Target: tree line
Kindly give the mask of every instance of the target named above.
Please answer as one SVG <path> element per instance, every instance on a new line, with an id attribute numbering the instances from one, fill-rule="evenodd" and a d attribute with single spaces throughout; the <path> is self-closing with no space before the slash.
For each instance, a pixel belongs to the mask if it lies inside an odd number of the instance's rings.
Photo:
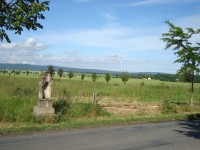
<path id="1" fill-rule="evenodd" d="M 153 74 L 136 74 L 132 73 L 124 72 L 117 74 L 112 74 L 108 72 L 105 72 L 107 73 L 103 74 L 106 82 L 108 83 L 113 78 L 120 78 L 124 84 L 127 82 L 128 82 L 129 78 L 140 79 L 146 79 L 150 78 L 154 80 L 166 81 L 171 82 L 190 82 L 190 76 L 186 76 L 174 74 L 167 74 L 163 73 Z M 76 76 L 74 71 L 72 70 L 70 70 L 66 73 L 62 68 L 58 68 L 57 72 L 56 70 L 55 70 L 53 65 L 49 65 L 47 69 L 50 73 L 54 75 L 57 73 L 57 74 L 60 78 L 65 77 L 69 77 L 67 78 L 71 79 Z M 34 75 L 39 75 L 44 71 L 38 71 L 20 70 L 12 70 L 2 69 L 4 70 L 0 70 L 0 73 L 5 74 L 3 75 L 7 74 L 12 75 L 10 74 L 16 75 L 25 74 L 28 76 L 29 74 Z M 88 73 L 82 73 L 79 75 L 82 81 L 86 76 L 91 78 L 94 83 L 100 76 L 96 74 L 98 73 L 93 72 L 90 76 Z M 200 83 L 200 75 L 195 75 L 194 82 L 195 83 Z"/>
<path id="2" fill-rule="evenodd" d="M 74 76 L 74 72 L 71 70 L 67 72 L 69 73 L 65 74 L 64 75 L 64 70 L 62 68 L 58 68 L 58 69 L 57 73 L 60 78 L 64 76 L 68 76 L 71 80 Z M 124 84 L 129 80 L 130 76 L 128 73 L 129 72 L 124 72 L 122 73 L 121 73 L 120 77 L 121 79 Z M 53 77 L 55 74 L 55 70 L 53 65 L 49 65 L 47 69 Z M 112 75 L 108 72 L 106 72 L 105 75 L 105 77 L 104 77 L 107 83 L 111 80 Z M 95 82 L 98 78 L 97 74 L 98 73 L 94 72 L 91 75 L 92 81 Z M 81 80 L 83 80 L 84 79 L 86 75 L 83 73 L 79 76 L 81 76 Z"/>

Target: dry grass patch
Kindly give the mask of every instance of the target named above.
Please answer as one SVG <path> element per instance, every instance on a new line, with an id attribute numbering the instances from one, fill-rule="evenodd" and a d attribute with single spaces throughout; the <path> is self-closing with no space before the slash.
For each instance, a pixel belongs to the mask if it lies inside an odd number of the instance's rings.
<path id="1" fill-rule="evenodd" d="M 151 115 L 160 114 L 160 110 L 159 107 L 160 107 L 158 103 L 141 102 L 128 102 L 130 103 L 124 102 L 117 102 L 119 103 L 112 104 L 108 103 L 110 104 L 103 103 L 105 104 L 100 104 L 100 106 L 107 110 L 110 113 L 117 116 L 121 116 L 138 115 L 142 115 L 149 114 L 147 115 L 153 114 Z"/>

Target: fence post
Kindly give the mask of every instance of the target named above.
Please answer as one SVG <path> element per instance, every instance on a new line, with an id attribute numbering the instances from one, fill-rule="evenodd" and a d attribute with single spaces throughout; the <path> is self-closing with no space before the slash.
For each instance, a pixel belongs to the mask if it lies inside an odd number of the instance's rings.
<path id="1" fill-rule="evenodd" d="M 93 103 L 96 104 L 97 104 L 96 95 L 95 91 L 93 94 Z"/>

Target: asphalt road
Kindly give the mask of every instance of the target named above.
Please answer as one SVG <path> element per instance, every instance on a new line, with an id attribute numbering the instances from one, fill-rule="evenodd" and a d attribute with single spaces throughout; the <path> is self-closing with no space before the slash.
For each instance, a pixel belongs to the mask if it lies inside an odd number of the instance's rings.
<path id="1" fill-rule="evenodd" d="M 138 124 L 134 125 L 114 126 L 97 128 L 87 129 L 68 130 L 62 131 L 47 132 L 30 134 L 26 135 L 2 136 L 0 138 L 0 150 L 200 150 L 200 120 L 195 121 L 178 121 L 162 123 L 158 123 Z"/>

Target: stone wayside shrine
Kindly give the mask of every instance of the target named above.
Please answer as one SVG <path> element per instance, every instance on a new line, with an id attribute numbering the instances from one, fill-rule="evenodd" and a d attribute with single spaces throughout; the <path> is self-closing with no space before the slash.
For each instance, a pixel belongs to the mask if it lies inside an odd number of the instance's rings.
<path id="1" fill-rule="evenodd" d="M 42 75 L 41 80 L 39 82 L 39 93 L 36 106 L 34 106 L 34 110 L 33 112 L 34 116 L 38 117 L 42 116 L 41 117 L 49 116 L 53 116 L 55 111 L 53 107 L 52 107 L 51 90 L 52 78 L 50 73 L 48 72 L 44 72 Z"/>

